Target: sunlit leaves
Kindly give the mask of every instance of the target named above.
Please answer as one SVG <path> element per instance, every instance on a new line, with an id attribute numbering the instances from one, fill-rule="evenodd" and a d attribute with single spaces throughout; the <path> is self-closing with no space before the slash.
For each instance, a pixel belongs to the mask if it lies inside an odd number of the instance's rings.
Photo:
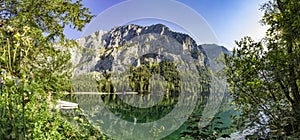
<path id="1" fill-rule="evenodd" d="M 237 42 L 238 48 L 234 50 L 232 56 L 227 56 L 226 59 L 228 81 L 235 101 L 235 105 L 241 112 L 241 116 L 235 119 L 239 121 L 240 126 L 255 128 L 257 133 L 253 134 L 254 137 L 285 138 L 291 138 L 291 136 L 298 136 L 299 126 L 299 119 L 300 99 L 299 88 L 300 71 L 299 73 L 300 59 L 299 40 L 300 34 L 299 30 L 300 24 L 299 25 L 300 14 L 294 14 L 300 12 L 300 2 L 297 0 L 274 0 L 274 2 L 268 2 L 263 7 L 265 13 L 262 22 L 270 26 L 265 38 L 260 42 L 255 42 L 249 38 L 245 38 Z M 271 131 L 264 131 L 266 129 Z M 254 117 L 255 115 L 260 117 Z"/>
<path id="2" fill-rule="evenodd" d="M 70 82 L 71 70 L 70 55 L 66 48 L 76 45 L 73 41 L 66 39 L 63 33 L 65 26 L 70 26 L 76 29 L 81 30 L 85 24 L 91 20 L 92 16 L 87 8 L 82 7 L 81 1 L 63 0 L 53 0 L 49 1 L 41 0 L 24 0 L 20 1 L 14 0 L 0 0 L 0 84 L 0 139 L 64 139 L 69 138 L 74 139 L 74 136 L 80 136 L 79 130 L 77 131 L 62 119 L 59 114 L 53 111 L 53 101 L 51 95 L 52 92 L 71 91 Z"/>

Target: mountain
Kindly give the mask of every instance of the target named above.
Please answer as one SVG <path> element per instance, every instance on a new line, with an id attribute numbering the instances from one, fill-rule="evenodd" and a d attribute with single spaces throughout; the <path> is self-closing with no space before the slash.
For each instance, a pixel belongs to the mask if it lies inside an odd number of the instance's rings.
<path id="1" fill-rule="evenodd" d="M 132 24 L 129 25 L 116 27 L 108 31 L 98 31 L 88 36 L 80 38 L 77 41 L 79 45 L 84 47 L 80 49 L 72 49 L 72 60 L 73 64 L 78 66 L 77 67 L 74 74 L 78 74 L 96 71 L 102 73 L 109 72 L 124 71 L 126 66 L 130 65 L 133 66 L 137 66 L 146 61 L 153 61 L 160 62 L 166 60 L 182 62 L 180 61 L 190 61 L 201 67 L 209 66 L 208 62 L 209 60 L 204 49 L 203 49 L 202 45 L 197 45 L 196 43 L 189 35 L 172 31 L 164 25 L 160 24 L 149 26 L 140 26 Z"/>
<path id="2" fill-rule="evenodd" d="M 201 45 L 200 45 L 205 51 L 207 55 L 209 63 L 209 67 L 215 72 L 216 72 L 222 69 L 223 67 L 224 69 L 224 64 L 217 59 L 223 59 L 224 55 L 222 54 L 231 55 L 231 52 L 224 47 L 225 46 L 221 46 L 214 44 L 203 44 Z"/>

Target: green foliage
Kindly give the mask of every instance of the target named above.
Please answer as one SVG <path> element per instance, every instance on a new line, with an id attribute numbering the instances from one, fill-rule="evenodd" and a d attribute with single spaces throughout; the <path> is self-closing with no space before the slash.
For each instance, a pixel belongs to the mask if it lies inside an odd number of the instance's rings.
<path id="1" fill-rule="evenodd" d="M 224 122 L 222 121 L 220 117 L 214 117 L 209 124 L 204 127 L 200 127 L 202 126 L 199 124 L 201 120 L 201 115 L 198 115 L 194 114 L 190 116 L 189 116 L 187 129 L 183 132 L 181 134 L 182 137 L 197 139 L 213 139 L 213 140 L 221 137 L 225 138 L 229 137 L 228 132 L 229 128 L 225 126 L 224 127 Z"/>
<path id="2" fill-rule="evenodd" d="M 183 131 L 180 132 L 180 137 L 186 138 L 189 139 L 211 139 L 226 138 L 231 137 L 228 135 L 234 131 L 230 128 L 231 123 L 230 116 L 235 113 L 230 105 L 231 99 L 231 98 L 228 94 L 224 97 L 213 97 L 216 98 L 222 98 L 222 103 L 219 109 L 218 113 L 213 116 L 207 117 L 203 116 L 203 110 L 208 103 L 208 96 L 206 95 L 202 95 L 199 99 L 198 103 L 192 114 L 188 117 L 188 119 L 183 126 L 185 127 Z"/>
<path id="3" fill-rule="evenodd" d="M 98 86 L 97 82 L 95 78 L 92 74 L 80 74 L 82 75 L 74 76 L 72 79 L 72 84 L 74 93 L 75 92 L 97 92 L 98 90 Z"/>
<path id="4" fill-rule="evenodd" d="M 167 93 L 176 93 L 180 92 L 180 78 L 179 73 L 174 62 L 164 61 L 163 61 L 159 63 L 142 65 L 138 67 L 131 67 L 130 69 L 130 73 L 131 75 L 129 77 L 130 81 L 130 85 L 134 92 L 135 91 L 141 93 L 147 92 L 150 93 L 150 85 L 149 81 L 150 77 L 156 74 L 158 74 L 164 77 L 165 81 L 167 81 L 167 85 L 166 89 L 165 89 Z"/>
<path id="5" fill-rule="evenodd" d="M 262 22 L 270 26 L 270 27 L 264 40 L 260 42 L 254 42 L 251 38 L 247 37 L 236 43 L 240 47 L 234 50 L 232 56 L 226 56 L 226 60 L 228 81 L 234 98 L 233 104 L 240 110 L 240 115 L 236 117 L 236 127 L 242 129 L 248 128 L 252 129 L 256 128 L 256 133 L 253 134 L 252 138 L 260 138 L 260 137 L 281 139 L 288 138 L 299 137 L 300 126 L 299 118 L 300 120 L 300 95 L 299 91 L 300 73 L 300 34 L 299 30 L 300 24 L 300 2 L 297 0 L 276 0 L 269 2 L 262 7 L 265 11 Z"/>
<path id="6" fill-rule="evenodd" d="M 102 77 L 97 79 L 97 83 L 98 91 L 102 92 L 113 93 L 115 92 L 115 89 L 112 83 L 111 78 L 111 73 L 106 73 L 108 74 L 104 74 L 100 76 Z"/>
<path id="7" fill-rule="evenodd" d="M 137 92 L 142 94 L 145 93 L 150 93 L 150 78 L 156 74 L 160 75 L 165 78 L 166 84 L 166 89 L 162 89 L 169 93 L 176 93 L 180 92 L 180 80 L 179 73 L 174 63 L 172 62 L 162 61 L 164 62 L 152 64 L 144 64 L 140 66 L 136 67 L 131 66 L 127 76 L 117 76 L 120 78 L 129 78 L 127 79 L 115 79 L 114 83 L 119 86 L 128 84 L 123 81 L 129 81 L 129 87 L 130 85 L 131 90 L 129 89 L 127 90 Z M 118 73 L 108 72 L 107 71 L 104 75 L 96 72 L 87 74 L 83 74 L 73 77 L 72 82 L 73 80 L 73 87 L 74 91 L 79 92 L 98 92 L 115 93 L 116 90 L 113 84 L 112 79 L 112 75 L 118 75 Z M 152 81 L 156 84 L 163 86 L 162 81 Z M 117 91 L 118 92 L 122 92 L 127 89 L 123 89 L 123 91 Z"/>
<path id="8" fill-rule="evenodd" d="M 76 137 L 73 138 L 78 139 L 90 139 L 105 140 L 110 139 L 102 133 L 100 129 L 101 128 L 96 127 L 92 125 L 93 123 L 88 119 L 86 119 L 90 117 L 84 113 L 81 109 L 76 109 L 75 111 L 73 110 L 72 109 L 73 113 L 71 114 L 65 113 L 64 117 L 68 119 L 66 120 L 71 123 L 72 127 L 73 127 L 80 132 Z"/>
<path id="9" fill-rule="evenodd" d="M 71 70 L 70 55 L 67 48 L 76 45 L 73 41 L 66 39 L 63 33 L 65 26 L 70 26 L 76 29 L 81 30 L 85 24 L 90 21 L 92 17 L 88 9 L 82 7 L 81 1 L 61 0 L 44 1 L 42 0 L 24 0 L 20 1 L 12 0 L 1 0 L 0 5 L 0 98 L 0 139 L 72 139 L 81 138 L 84 133 L 73 128 L 57 111 L 53 110 L 55 101 L 51 97 L 52 92 L 59 93 L 63 91 L 71 91 Z"/>

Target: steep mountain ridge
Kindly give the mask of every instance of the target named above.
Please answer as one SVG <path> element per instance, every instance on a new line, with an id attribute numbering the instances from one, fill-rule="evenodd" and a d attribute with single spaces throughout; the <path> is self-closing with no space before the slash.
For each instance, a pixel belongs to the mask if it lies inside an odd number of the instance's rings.
<path id="1" fill-rule="evenodd" d="M 160 24 L 149 26 L 142 26 L 131 24 L 129 25 L 116 27 L 109 31 L 98 31 L 88 36 L 77 39 L 77 43 L 84 48 L 72 50 L 72 60 L 73 64 L 78 66 L 76 67 L 75 74 L 85 73 L 95 71 L 103 73 L 107 71 L 120 71 L 124 70 L 124 65 L 136 65 L 140 57 L 142 57 L 148 53 L 163 54 L 164 57 L 154 58 L 150 58 L 159 61 L 166 59 L 173 61 L 180 61 L 187 58 L 185 56 L 189 55 L 193 58 L 193 62 L 200 66 L 208 67 L 208 58 L 205 51 L 201 45 L 197 45 L 196 43 L 189 35 L 172 31 L 164 25 Z"/>
<path id="2" fill-rule="evenodd" d="M 222 69 L 223 67 L 224 69 L 224 64 L 217 59 L 225 59 L 221 57 L 224 57 L 224 53 L 226 55 L 231 55 L 231 52 L 224 47 L 225 46 L 221 46 L 214 44 L 203 44 L 199 46 L 201 46 L 201 48 L 203 48 L 207 55 L 208 56 L 209 66 L 214 72 L 216 72 Z"/>
<path id="3" fill-rule="evenodd" d="M 137 25 L 131 24 L 129 25 L 116 27 L 109 31 L 107 35 L 108 35 L 106 39 L 104 40 L 107 42 L 105 48 L 110 47 L 118 46 L 123 44 L 126 41 L 130 40 L 134 37 L 143 35 L 148 34 L 156 34 L 165 35 L 169 37 L 173 38 L 180 43 L 184 45 L 183 47 L 186 49 L 189 49 L 194 46 L 197 46 L 196 42 L 189 36 L 186 34 L 175 32 L 171 31 L 168 27 L 162 24 L 157 24 L 150 26 L 145 26 L 145 27 Z"/>

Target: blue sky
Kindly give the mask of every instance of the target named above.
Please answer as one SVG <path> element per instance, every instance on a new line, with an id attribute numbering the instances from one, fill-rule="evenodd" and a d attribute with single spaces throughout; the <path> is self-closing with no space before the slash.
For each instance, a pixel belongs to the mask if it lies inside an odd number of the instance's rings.
<path id="1" fill-rule="evenodd" d="M 67 28 L 65 32 L 68 38 L 76 39 L 85 34 L 88 29 L 92 26 L 98 25 L 102 25 L 92 30 L 102 29 L 106 30 L 117 25 L 118 26 L 128 23 L 133 23 L 145 25 L 149 25 L 157 23 L 161 23 L 166 24 L 171 27 L 172 30 L 189 34 L 196 40 L 198 44 L 209 43 L 214 43 L 222 45 L 231 50 L 235 45 L 234 41 L 238 40 L 244 36 L 250 36 L 257 40 L 262 38 L 266 30 L 266 27 L 260 25 L 259 20 L 261 19 L 263 12 L 259 10 L 260 6 L 268 0 L 176 0 L 133 0 L 129 1 L 121 0 L 83 0 L 84 6 L 89 8 L 94 15 L 99 15 L 90 23 L 92 24 L 86 26 L 85 32 L 80 32 Z M 209 33 L 196 31 L 198 28 L 200 31 L 202 26 L 209 27 L 215 36 L 217 41 L 206 39 L 206 33 L 209 37 Z M 151 14 L 148 13 L 151 12 L 172 17 L 185 18 L 178 21 L 177 20 L 167 19 L 163 16 L 158 20 L 155 15 L 151 18 Z M 128 20 L 128 18 L 121 19 L 121 17 L 135 17 L 137 12 L 141 15 L 145 14 L 145 17 Z M 148 6 L 152 6 L 153 11 L 149 10 L 147 14 L 144 9 Z M 196 20 L 194 13 L 198 14 L 200 20 Z M 106 14 L 106 18 L 98 18 Z M 112 19 L 119 19 L 123 22 L 118 21 Z M 146 2 L 156 3 L 152 5 Z M 172 6 L 170 2 L 176 3 Z M 125 22 L 124 23 L 124 19 L 129 21 Z M 181 7 L 175 7 L 179 5 Z"/>

